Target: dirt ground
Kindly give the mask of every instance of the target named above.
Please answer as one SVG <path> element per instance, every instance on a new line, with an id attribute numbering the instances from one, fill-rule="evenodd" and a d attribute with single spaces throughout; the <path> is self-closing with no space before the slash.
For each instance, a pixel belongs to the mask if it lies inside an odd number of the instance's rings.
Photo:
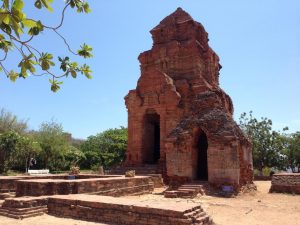
<path id="1" fill-rule="evenodd" d="M 256 183 L 258 191 L 254 193 L 245 194 L 232 198 L 225 198 L 209 196 L 203 196 L 192 199 L 165 199 L 162 195 L 158 194 L 128 197 L 129 199 L 134 198 L 139 198 L 140 200 L 155 199 L 158 201 L 168 201 L 171 205 L 174 201 L 197 202 L 201 203 L 206 212 L 210 214 L 217 225 L 274 225 L 278 224 L 283 225 L 300 225 L 300 195 L 280 194 L 272 194 L 268 193 L 270 186 L 270 181 L 259 181 L 254 183 Z M 40 216 L 21 220 L 12 219 L 0 216 L 0 225 L 62 225 L 105 225 L 103 224 L 56 217 L 47 215 Z"/>

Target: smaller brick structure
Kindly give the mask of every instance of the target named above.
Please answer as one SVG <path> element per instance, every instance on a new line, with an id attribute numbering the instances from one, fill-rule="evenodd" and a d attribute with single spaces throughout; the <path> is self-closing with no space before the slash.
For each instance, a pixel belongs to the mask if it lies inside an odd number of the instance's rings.
<path id="1" fill-rule="evenodd" d="M 283 173 L 281 174 L 274 174 L 272 177 L 270 192 L 273 193 L 271 192 L 285 193 L 300 194 L 300 173 Z"/>
<path id="2" fill-rule="evenodd" d="M 15 192 L 16 190 L 16 181 L 20 180 L 24 180 L 49 179 L 62 180 L 66 180 L 68 177 L 68 175 L 64 174 L 55 175 L 51 174 L 47 175 L 43 175 L 33 176 L 35 175 L 29 176 L 0 176 L 0 193 L 11 192 Z M 119 176 L 113 175 L 106 175 L 88 174 L 80 174 L 75 176 L 75 179 L 80 179 L 99 178 L 116 177 L 120 177 Z"/>
<path id="3" fill-rule="evenodd" d="M 105 196 L 71 195 L 66 196 L 54 196 L 49 198 L 48 203 L 48 213 L 52 215 L 99 222 L 110 223 L 121 225 L 200 225 L 198 224 L 205 225 L 212 224 L 212 220 L 206 213 L 199 204 L 194 203 L 178 202 L 171 204 L 164 202 L 131 200 L 129 202 L 127 198 L 116 198 Z"/>
<path id="4" fill-rule="evenodd" d="M 139 176 L 132 178 L 127 178 L 120 176 L 119 177 L 97 178 L 68 180 L 48 179 L 26 180 L 20 180 L 16 181 L 16 197 L 25 196 L 32 196 L 55 195 L 59 194 L 62 195 L 75 194 L 86 193 L 90 193 L 113 196 L 118 196 L 150 193 L 154 190 L 154 185 L 151 178 L 147 176 Z"/>
<path id="5" fill-rule="evenodd" d="M 16 219 L 22 219 L 30 217 L 38 216 L 48 212 L 47 203 L 48 205 L 48 196 L 41 196 L 39 197 L 30 197 L 10 198 L 5 200 L 3 204 L 0 208 L 0 215 Z"/>

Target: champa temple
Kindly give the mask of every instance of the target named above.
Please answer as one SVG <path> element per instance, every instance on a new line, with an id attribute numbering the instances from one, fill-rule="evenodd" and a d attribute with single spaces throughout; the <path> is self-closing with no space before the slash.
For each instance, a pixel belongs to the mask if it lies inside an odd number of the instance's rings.
<path id="1" fill-rule="evenodd" d="M 252 151 L 251 144 L 233 119 L 233 106 L 231 98 L 219 87 L 219 72 L 221 68 L 218 55 L 208 46 L 208 35 L 203 26 L 194 20 L 190 15 L 179 7 L 175 12 L 163 19 L 160 24 L 150 31 L 153 41 L 152 49 L 141 53 L 139 57 L 141 74 L 135 90 L 130 90 L 125 100 L 128 111 L 128 147 L 124 166 L 137 166 L 155 164 L 160 168 L 164 175 L 165 180 L 170 181 L 184 182 L 190 180 L 206 180 L 211 184 L 219 185 L 224 184 L 231 184 L 237 187 L 253 181 Z"/>

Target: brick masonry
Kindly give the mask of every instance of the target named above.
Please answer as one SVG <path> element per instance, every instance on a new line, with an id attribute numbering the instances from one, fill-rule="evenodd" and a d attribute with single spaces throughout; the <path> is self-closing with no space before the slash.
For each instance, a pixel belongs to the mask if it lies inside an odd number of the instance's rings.
<path id="1" fill-rule="evenodd" d="M 287 173 L 283 173 L 281 174 L 274 174 L 272 177 L 270 192 L 289 193 L 296 194 L 300 194 L 300 173 L 293 173 L 295 174 Z"/>
<path id="2" fill-rule="evenodd" d="M 130 90 L 125 99 L 126 106 L 128 110 L 128 147 L 124 166 L 138 166 L 146 164 L 159 164 L 163 173 L 166 182 L 185 182 L 191 180 L 203 179 L 214 185 L 230 184 L 237 188 L 253 181 L 252 148 L 251 143 L 243 133 L 233 119 L 233 105 L 231 99 L 219 86 L 219 72 L 221 68 L 218 55 L 208 46 L 208 35 L 203 26 L 194 20 L 190 15 L 179 7 L 175 12 L 163 19 L 160 24 L 150 31 L 153 41 L 153 45 L 151 49 L 140 54 L 139 58 L 141 70 L 141 75 L 134 90 Z"/>
<path id="3" fill-rule="evenodd" d="M 201 225 L 212 224 L 212 220 L 205 212 L 199 204 L 180 202 L 171 204 L 162 202 L 148 201 L 129 200 L 126 198 L 116 198 L 104 196 L 70 195 L 66 196 L 54 196 L 49 198 L 48 205 L 48 213 L 52 215 L 64 217 L 69 217 L 84 220 L 109 223 L 121 225 Z"/>
<path id="4" fill-rule="evenodd" d="M 33 176 L 35 175 L 29 176 L 0 176 L 0 193 L 9 192 L 15 192 L 16 190 L 16 185 L 17 187 L 16 181 L 20 180 L 47 179 L 64 180 L 68 178 L 68 175 L 64 174 L 58 175 L 54 175 L 50 174 L 52 175 L 39 175 Z M 98 178 L 113 177 L 117 177 L 119 176 L 110 175 L 106 175 L 88 174 L 80 174 L 75 176 L 76 179 L 81 179 Z"/>
<path id="5" fill-rule="evenodd" d="M 151 193 L 154 188 L 154 184 L 150 177 L 142 176 L 137 176 L 133 178 L 126 178 L 123 176 L 118 177 L 100 178 L 81 179 L 75 180 L 59 180 L 49 179 L 27 180 L 20 180 L 16 181 L 16 196 L 32 196 L 55 195 L 66 195 L 71 194 L 90 193 L 113 196 L 134 195 L 138 194 Z"/>

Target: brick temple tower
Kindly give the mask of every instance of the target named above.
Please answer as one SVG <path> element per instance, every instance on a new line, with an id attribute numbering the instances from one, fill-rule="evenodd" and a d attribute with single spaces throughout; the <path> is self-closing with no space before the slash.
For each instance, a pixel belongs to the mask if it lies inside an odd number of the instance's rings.
<path id="1" fill-rule="evenodd" d="M 152 49 L 141 53 L 139 57 L 141 74 L 135 90 L 130 90 L 125 99 L 128 112 L 128 147 L 124 166 L 139 166 L 147 164 L 156 164 L 162 168 L 166 180 L 184 181 L 189 180 L 205 180 L 214 185 L 231 184 L 237 187 L 252 182 L 253 177 L 252 154 L 251 142 L 245 136 L 233 119 L 233 105 L 231 99 L 219 86 L 219 72 L 221 68 L 218 55 L 208 46 L 208 35 L 203 26 L 194 20 L 190 15 L 179 7 L 175 12 L 163 19 L 160 24 L 150 31 L 153 41 Z"/>

